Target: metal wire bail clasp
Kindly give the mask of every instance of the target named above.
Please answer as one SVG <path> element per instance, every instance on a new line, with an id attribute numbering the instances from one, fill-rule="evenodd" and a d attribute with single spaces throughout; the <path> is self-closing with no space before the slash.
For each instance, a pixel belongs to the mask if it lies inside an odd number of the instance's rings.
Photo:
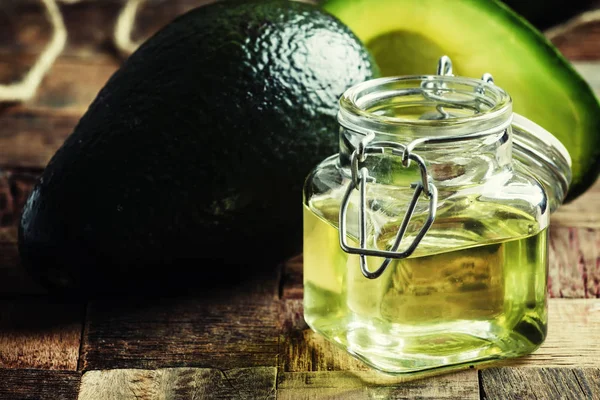
<path id="1" fill-rule="evenodd" d="M 371 133 L 364 138 L 351 156 L 351 168 L 352 178 L 347 188 L 341 203 L 339 217 L 339 237 L 341 248 L 347 253 L 360 255 L 360 270 L 366 278 L 373 279 L 377 278 L 382 274 L 393 259 L 402 259 L 410 256 L 414 251 L 431 226 L 435 219 L 437 204 L 437 188 L 430 180 L 424 160 L 419 156 L 413 153 L 411 145 L 405 146 L 401 144 L 388 141 L 372 142 L 375 135 Z M 411 161 L 415 161 L 419 167 L 422 181 L 411 184 L 411 187 L 415 189 L 393 244 L 389 251 L 377 249 L 374 243 L 375 249 L 367 249 L 366 184 L 375 182 L 375 178 L 370 176 L 367 168 L 359 165 L 366 160 L 368 154 L 383 154 L 385 150 L 391 148 L 393 155 L 402 156 L 402 166 L 408 167 Z M 413 241 L 403 252 L 397 252 L 421 194 L 429 200 L 429 210 L 428 217 Z M 359 247 L 353 247 L 348 244 L 347 239 L 346 217 L 350 197 L 354 189 L 359 190 L 359 228 L 358 237 Z M 370 271 L 367 262 L 367 255 L 386 258 L 375 271 Z"/>

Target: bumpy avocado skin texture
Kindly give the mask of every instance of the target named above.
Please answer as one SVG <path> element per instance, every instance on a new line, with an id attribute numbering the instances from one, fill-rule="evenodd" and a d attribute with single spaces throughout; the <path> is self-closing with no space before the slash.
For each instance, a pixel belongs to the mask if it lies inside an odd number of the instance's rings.
<path id="1" fill-rule="evenodd" d="M 434 74 L 437 58 L 444 54 L 450 56 L 454 65 L 454 74 L 477 78 L 487 71 L 493 75 L 496 84 L 506 90 L 513 99 L 513 109 L 553 133 L 565 146 L 571 155 L 573 176 L 566 201 L 573 200 L 594 183 L 600 171 L 600 105 L 591 88 L 551 43 L 536 29 L 501 2 L 493 0 L 465 0 L 448 2 L 433 0 L 380 0 L 376 2 L 365 0 L 328 0 L 322 6 L 348 25 L 372 53 L 384 76 Z"/>
<path id="2" fill-rule="evenodd" d="M 285 1 L 221 2 L 194 10 L 176 19 L 141 46 L 108 81 L 70 136 L 52 159 L 26 204 L 21 222 L 19 248 L 24 264 L 53 286 L 91 290 L 131 289 L 144 282 L 204 284 L 216 276 L 228 280 L 269 268 L 301 249 L 301 186 L 310 169 L 325 157 L 338 151 L 338 130 L 335 118 L 338 98 L 349 87 L 373 77 L 377 69 L 357 38 L 334 17 L 310 5 Z"/>

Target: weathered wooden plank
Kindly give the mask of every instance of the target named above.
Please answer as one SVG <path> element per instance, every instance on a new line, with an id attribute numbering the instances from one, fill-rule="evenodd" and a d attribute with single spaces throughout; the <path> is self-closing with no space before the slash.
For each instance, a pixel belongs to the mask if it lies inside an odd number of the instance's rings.
<path id="1" fill-rule="evenodd" d="M 348 354 L 343 350 L 309 329 L 284 332 L 281 337 L 280 342 L 279 367 L 281 371 L 290 372 L 323 371 L 365 371 L 369 369 L 366 365 Z"/>
<path id="2" fill-rule="evenodd" d="M 5 166 L 35 168 L 43 168 L 72 131 L 79 120 L 79 116 L 57 116 L 24 112 L 11 113 L 10 115 L 0 114 L 0 124 L 2 128 L 0 132 L 0 165 Z"/>
<path id="3" fill-rule="evenodd" d="M 600 179 L 582 196 L 569 204 L 560 207 L 551 218 L 550 236 L 549 277 L 549 293 L 551 297 L 569 297 L 573 298 L 600 297 L 600 213 Z"/>
<path id="4" fill-rule="evenodd" d="M 281 312 L 280 319 L 283 333 L 292 333 L 301 331 L 309 328 L 304 319 L 303 310 L 303 298 L 298 299 L 282 299 L 280 302 Z"/>
<path id="5" fill-rule="evenodd" d="M 551 222 L 553 226 L 575 227 L 594 228 L 600 228 L 600 213 L 596 212 L 600 209 L 600 179 L 595 184 L 586 191 L 583 195 L 571 202 L 560 207 L 551 217 Z M 598 72 L 600 75 L 600 68 Z"/>
<path id="6" fill-rule="evenodd" d="M 493 368 L 480 371 L 483 399 L 491 400 L 498 399 L 600 399 L 600 380 L 589 380 L 587 376 L 598 375 L 599 369 L 543 368 L 539 368 Z"/>
<path id="7" fill-rule="evenodd" d="M 152 370 L 124 369 L 97 371 L 88 371 L 83 375 L 78 400 L 125 400 L 199 399 L 275 399 L 277 370 L 273 367 L 256 367 L 225 370 L 197 368 L 171 368 Z"/>
<path id="8" fill-rule="evenodd" d="M 8 105 L 3 109 L 2 117 L 8 118 L 14 115 L 37 113 L 43 115 L 80 117 L 86 110 L 101 88 L 121 64 L 117 61 L 106 63 L 92 63 L 86 60 L 74 59 L 66 57 L 59 57 L 48 74 L 41 83 L 36 96 L 24 103 Z M 32 57 L 17 57 L 0 54 L 0 82 L 7 82 L 15 78 L 15 71 L 26 68 L 22 65 L 29 65 L 34 61 Z"/>
<path id="9" fill-rule="evenodd" d="M 278 320 L 279 308 L 275 300 L 277 281 L 273 281 L 273 295 L 262 295 L 229 288 L 215 288 L 213 293 L 200 294 L 192 297 L 154 299 L 144 298 L 122 299 L 100 299 L 92 302 L 88 313 L 82 353 L 82 366 L 83 370 L 123 368 L 151 368 L 192 366 L 214 368 L 226 368 L 262 366 L 276 366 L 278 351 L 279 324 Z"/>
<path id="10" fill-rule="evenodd" d="M 0 369 L 0 398 L 3 400 L 73 400 L 77 399 L 81 375 L 77 372 L 65 371 L 33 370 L 32 369 L 22 370 Z"/>
<path id="11" fill-rule="evenodd" d="M 76 370 L 77 366 L 84 315 L 84 304 L 69 303 L 46 297 L 29 297 L 16 299 L 0 299 L 0 368 L 25 368 L 67 370 Z"/>
<path id="12" fill-rule="evenodd" d="M 279 374 L 275 387 L 276 369 L 272 367 L 258 367 L 227 370 L 192 368 L 172 368 L 153 370 L 125 369 L 97 371 L 87 371 L 82 378 L 79 400 L 101 400 L 106 399 L 123 400 L 143 398 L 148 400 L 177 398 L 212 399 L 230 398 L 243 399 L 275 399 L 275 393 L 278 399 L 361 399 L 384 398 L 461 399 L 479 399 L 477 371 L 473 370 L 427 379 L 407 382 L 371 371 L 359 372 L 337 372 L 289 373 Z"/>
<path id="13" fill-rule="evenodd" d="M 569 228 L 558 226 L 552 226 L 550 232 L 549 282 L 548 286 L 550 297 L 585 298 L 600 298 L 600 229 L 584 228 Z"/>
<path id="14" fill-rule="evenodd" d="M 587 398 L 600 399 L 600 368 L 578 368 L 572 370 L 576 377 L 579 385 L 584 393 L 591 393 L 591 395 Z"/>
<path id="15" fill-rule="evenodd" d="M 410 399 L 414 398 L 425 399 L 479 399 L 479 389 L 477 371 L 472 370 L 425 379 L 410 381 L 388 376 L 371 371 L 332 371 L 280 373 L 278 377 L 277 394 L 277 399 L 348 399 L 352 400 L 365 399 Z"/>

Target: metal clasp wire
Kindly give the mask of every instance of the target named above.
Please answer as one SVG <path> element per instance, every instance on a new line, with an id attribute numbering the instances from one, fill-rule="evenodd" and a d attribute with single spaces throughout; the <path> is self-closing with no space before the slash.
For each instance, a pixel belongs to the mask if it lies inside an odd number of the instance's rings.
<path id="1" fill-rule="evenodd" d="M 437 81 L 432 78 L 428 78 L 421 83 L 422 95 L 430 100 L 438 101 L 441 103 L 449 103 L 450 101 L 443 96 L 443 93 L 449 89 L 446 83 Z M 453 77 L 453 65 L 451 59 L 445 55 L 438 60 L 436 75 L 444 77 L 443 76 Z M 484 73 L 481 78 L 484 83 L 493 85 L 494 81 L 493 76 L 489 73 Z M 435 107 L 443 119 L 447 119 L 450 115 L 444 110 L 443 105 L 439 104 Z M 466 99 L 461 101 L 455 98 L 451 100 L 451 103 L 455 105 L 460 104 L 465 104 L 470 103 L 471 100 Z M 485 91 L 485 86 L 480 86 L 475 88 L 475 92 L 482 95 Z"/>
<path id="2" fill-rule="evenodd" d="M 511 118 L 500 126 L 480 131 L 472 134 L 443 137 L 428 137 L 416 139 L 405 146 L 399 143 L 384 141 L 371 142 L 375 136 L 373 133 L 368 134 L 360 143 L 351 156 L 351 180 L 342 199 L 339 216 L 339 239 L 341 248 L 347 253 L 360 255 L 360 265 L 363 275 L 370 279 L 378 278 L 385 270 L 392 259 L 402 259 L 408 257 L 412 254 L 435 220 L 438 197 L 437 188 L 430 180 L 424 160 L 412 151 L 418 146 L 432 144 L 457 143 L 488 136 L 492 134 L 506 135 L 513 118 Z M 390 250 L 368 249 L 366 245 L 366 189 L 367 183 L 375 183 L 375 178 L 369 175 L 369 170 L 365 167 L 360 168 L 360 163 L 364 162 L 369 154 L 383 154 L 386 148 L 391 148 L 393 155 L 402 157 L 402 163 L 403 167 L 409 167 L 411 161 L 415 161 L 419 167 L 421 175 L 421 181 L 411 185 L 415 190 L 395 239 L 394 243 Z M 418 201 L 419 196 L 423 193 L 429 201 L 429 216 L 409 247 L 404 252 L 397 252 Z M 359 190 L 360 195 L 359 210 L 359 247 L 353 247 L 348 244 L 347 239 L 346 217 L 351 193 L 355 189 Z M 381 257 L 385 259 L 377 270 L 371 272 L 368 267 L 366 257 L 369 256 Z"/>
<path id="3" fill-rule="evenodd" d="M 412 254 L 435 220 L 437 205 L 437 188 L 430 180 L 424 160 L 419 156 L 411 152 L 411 143 L 407 146 L 398 143 L 383 141 L 370 143 L 375 135 L 371 133 L 360 142 L 358 147 L 351 155 L 351 169 L 352 177 L 341 202 L 339 218 L 339 237 L 341 248 L 347 253 L 359 255 L 361 271 L 366 278 L 373 279 L 377 278 L 382 274 L 393 259 L 400 259 L 408 257 Z M 411 185 L 415 190 L 393 244 L 389 251 L 367 248 L 366 197 L 367 183 L 375 182 L 375 178 L 370 176 L 367 167 L 362 167 L 359 171 L 360 163 L 365 161 L 368 154 L 383 154 L 386 148 L 391 148 L 393 155 L 402 156 L 402 166 L 408 167 L 411 161 L 415 161 L 419 167 L 422 180 Z M 428 217 L 413 241 L 405 251 L 397 252 L 421 194 L 429 200 L 429 210 Z M 350 246 L 347 241 L 346 217 L 350 197 L 354 189 L 359 190 L 359 232 L 358 237 L 359 247 Z M 386 258 L 375 271 L 370 271 L 367 262 L 366 256 L 373 256 Z"/>

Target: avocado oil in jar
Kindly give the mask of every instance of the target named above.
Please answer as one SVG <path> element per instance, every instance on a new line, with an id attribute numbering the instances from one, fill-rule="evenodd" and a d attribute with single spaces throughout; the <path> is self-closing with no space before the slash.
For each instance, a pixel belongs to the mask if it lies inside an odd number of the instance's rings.
<path id="1" fill-rule="evenodd" d="M 440 75 L 415 77 L 387 78 L 366 82 L 348 90 L 340 101 L 340 153 L 323 161 L 310 175 L 304 189 L 304 313 L 308 326 L 365 363 L 386 373 L 417 376 L 527 354 L 539 347 L 547 335 L 547 232 L 550 212 L 560 204 L 566 192 L 570 176 L 568 152 L 558 143 L 554 143 L 551 156 L 532 159 L 530 147 L 550 134 L 535 126 L 542 133 L 523 130 L 513 119 L 510 97 L 495 85 L 472 79 Z"/>

